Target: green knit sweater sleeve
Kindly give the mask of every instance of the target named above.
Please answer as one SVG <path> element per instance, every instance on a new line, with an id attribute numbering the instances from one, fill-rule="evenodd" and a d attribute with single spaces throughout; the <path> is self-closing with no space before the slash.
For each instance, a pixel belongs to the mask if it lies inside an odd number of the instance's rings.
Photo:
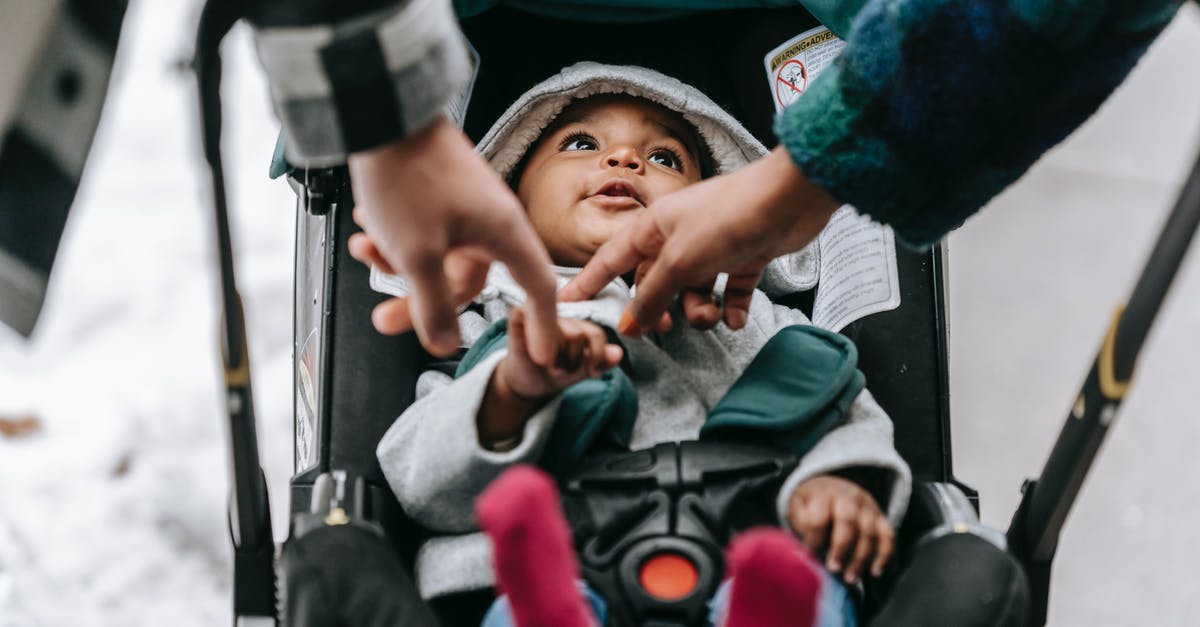
<path id="1" fill-rule="evenodd" d="M 870 0 L 853 20 L 842 56 L 815 81 L 803 98 L 778 116 L 775 129 L 781 142 L 807 176 L 841 200 L 893 227 L 902 239 L 917 245 L 939 240 L 1027 170 L 1036 159 L 1082 123 L 1118 85 L 1179 8 L 1180 0 Z"/>

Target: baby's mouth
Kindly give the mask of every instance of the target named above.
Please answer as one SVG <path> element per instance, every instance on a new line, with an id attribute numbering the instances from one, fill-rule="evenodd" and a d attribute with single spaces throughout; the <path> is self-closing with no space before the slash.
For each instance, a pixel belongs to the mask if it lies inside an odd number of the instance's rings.
<path id="1" fill-rule="evenodd" d="M 630 183 L 620 180 L 610 180 L 593 192 L 588 198 L 605 208 L 609 208 L 615 210 L 644 207 L 644 202 L 635 187 Z"/>

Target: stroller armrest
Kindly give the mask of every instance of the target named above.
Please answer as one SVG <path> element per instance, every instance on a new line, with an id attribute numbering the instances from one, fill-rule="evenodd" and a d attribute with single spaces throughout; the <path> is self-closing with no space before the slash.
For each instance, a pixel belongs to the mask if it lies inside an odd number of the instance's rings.
<path id="1" fill-rule="evenodd" d="M 942 624 L 960 627 L 1008 627 L 1026 624 L 1029 605 L 1029 585 L 1019 563 L 1008 551 L 1006 539 L 1001 531 L 981 525 L 974 506 L 960 487 L 951 483 L 919 481 L 915 483 L 911 502 L 900 530 L 898 563 L 882 580 L 868 581 L 863 613 L 869 623 L 877 625 L 917 625 Z"/>
<path id="2" fill-rule="evenodd" d="M 900 530 L 900 543 L 905 554 L 910 555 L 926 544 L 938 538 L 955 533 L 967 533 L 980 537 L 1003 551 L 1007 551 L 1007 541 L 1002 531 L 983 525 L 979 520 L 977 510 L 959 486 L 950 483 L 919 481 L 914 483 L 912 498 Z"/>

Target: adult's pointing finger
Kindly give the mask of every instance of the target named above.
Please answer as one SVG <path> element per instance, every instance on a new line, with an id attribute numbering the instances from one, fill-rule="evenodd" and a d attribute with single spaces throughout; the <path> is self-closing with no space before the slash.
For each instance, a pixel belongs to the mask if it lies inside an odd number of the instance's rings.
<path id="1" fill-rule="evenodd" d="M 558 298 L 562 301 L 576 301 L 590 299 L 616 278 L 633 270 L 645 261 L 654 259 L 662 248 L 665 238 L 650 210 L 642 212 L 632 224 L 620 231 L 598 249 L 578 275 L 559 291 Z"/>
<path id="2" fill-rule="evenodd" d="M 459 333 L 455 308 L 441 252 L 433 249 L 420 251 L 406 251 L 406 260 L 404 264 L 408 280 L 413 288 L 413 295 L 409 301 L 408 310 L 421 343 L 435 356 L 446 357 L 453 354 L 459 346 Z"/>
<path id="3" fill-rule="evenodd" d="M 497 260 L 505 264 L 513 277 L 526 293 L 525 309 L 529 319 L 524 328 L 528 338 L 528 348 L 531 360 L 542 366 L 551 366 L 557 349 L 558 333 L 555 289 L 556 283 L 554 275 L 550 268 L 551 260 L 544 246 L 530 223 L 522 217 L 510 222 L 508 228 L 496 229 L 492 238 L 485 243 L 488 252 Z"/>

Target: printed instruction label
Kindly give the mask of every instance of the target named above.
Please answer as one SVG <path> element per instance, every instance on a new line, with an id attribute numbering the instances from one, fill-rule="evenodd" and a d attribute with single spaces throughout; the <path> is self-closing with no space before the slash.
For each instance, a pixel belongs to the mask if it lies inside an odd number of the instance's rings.
<path id="1" fill-rule="evenodd" d="M 811 83 L 840 53 L 845 44 L 826 27 L 820 26 L 809 30 L 786 41 L 766 54 L 764 64 L 772 92 L 772 99 L 778 113 L 794 102 L 803 94 Z"/>
<path id="2" fill-rule="evenodd" d="M 313 329 L 300 350 L 300 359 L 296 360 L 297 374 L 297 384 L 295 404 L 295 437 L 294 470 L 297 474 L 317 464 L 316 427 L 317 404 L 318 400 L 316 376 L 319 371 L 318 366 L 317 346 L 319 335 L 317 329 Z"/>
<path id="3" fill-rule="evenodd" d="M 836 332 L 853 322 L 868 315 L 897 308 L 901 302 L 894 234 L 891 228 L 879 224 L 860 214 L 851 206 L 845 204 L 832 217 L 818 239 L 820 254 L 820 279 L 814 301 L 812 321 L 814 325 Z"/>

